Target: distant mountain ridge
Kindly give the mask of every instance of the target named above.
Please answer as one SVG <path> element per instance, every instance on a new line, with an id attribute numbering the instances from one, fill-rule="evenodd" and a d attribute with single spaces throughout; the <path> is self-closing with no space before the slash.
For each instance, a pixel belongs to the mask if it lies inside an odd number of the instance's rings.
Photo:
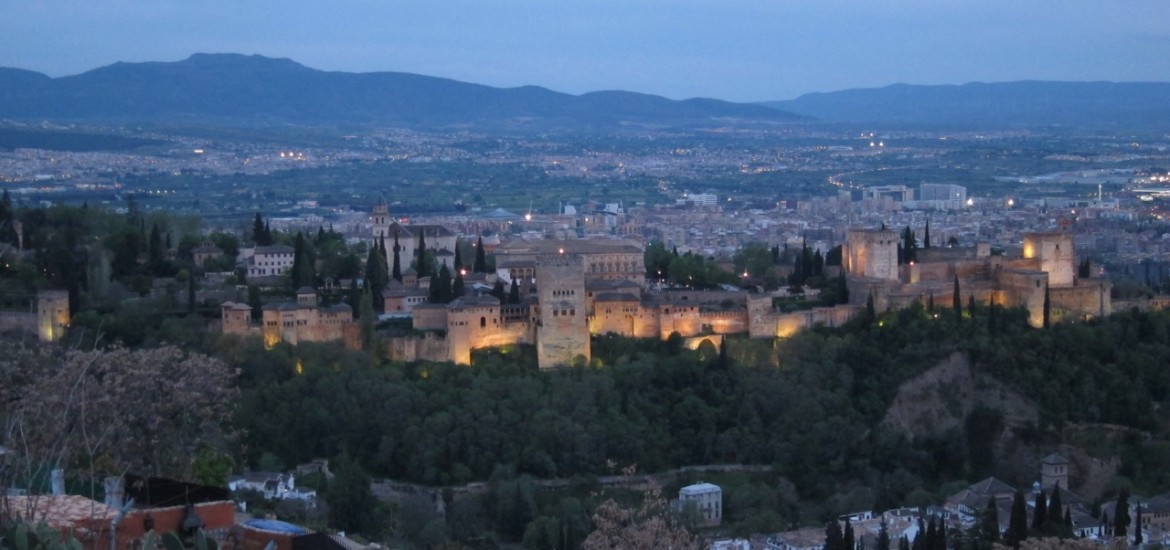
<path id="1" fill-rule="evenodd" d="M 331 72 L 313 69 L 290 60 L 238 54 L 195 54 L 179 62 L 116 63 L 77 75 L 55 78 L 23 69 L 0 68 L 0 117 L 14 119 L 48 119 L 90 121 L 204 121 L 246 123 L 337 124 L 394 124 L 430 126 L 524 124 L 605 126 L 629 124 L 676 125 L 713 125 L 735 120 L 774 123 L 803 119 L 768 107 L 707 99 L 671 100 L 658 96 L 620 91 L 595 92 L 576 96 L 533 86 L 506 89 L 408 73 L 386 72 L 362 73 Z"/>
<path id="2" fill-rule="evenodd" d="M 792 100 L 765 102 L 767 106 L 829 122 L 972 126 L 979 127 L 1058 126 L 1097 128 L 1155 128 L 1170 125 L 1170 83 L 1154 82 L 1120 83 L 1104 82 L 1017 81 L 998 83 L 971 83 L 960 85 L 916 85 L 898 84 L 879 88 L 855 89 L 826 93 L 810 93 Z"/>

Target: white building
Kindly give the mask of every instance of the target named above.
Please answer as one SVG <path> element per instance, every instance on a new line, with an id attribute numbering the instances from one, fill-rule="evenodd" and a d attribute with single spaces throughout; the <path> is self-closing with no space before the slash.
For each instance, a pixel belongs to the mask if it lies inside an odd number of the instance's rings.
<path id="1" fill-rule="evenodd" d="M 683 487 L 679 492 L 679 500 L 680 508 L 684 511 L 693 506 L 699 516 L 701 523 L 705 526 L 720 526 L 722 515 L 722 491 L 719 486 L 709 483 L 700 483 Z"/>
<path id="2" fill-rule="evenodd" d="M 244 256 L 250 256 L 247 271 L 247 278 L 280 276 L 287 270 L 293 267 L 295 250 L 291 247 L 284 245 L 275 245 L 273 246 L 259 246 L 255 248 L 252 254 Z"/>

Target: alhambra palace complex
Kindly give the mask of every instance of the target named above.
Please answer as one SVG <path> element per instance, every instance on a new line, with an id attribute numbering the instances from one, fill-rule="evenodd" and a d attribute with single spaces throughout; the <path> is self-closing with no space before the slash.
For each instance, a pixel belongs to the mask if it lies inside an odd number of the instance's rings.
<path id="1" fill-rule="evenodd" d="M 850 229 L 841 255 L 851 304 L 786 313 L 776 311 L 771 294 L 740 291 L 659 290 L 647 287 L 642 245 L 627 240 L 514 240 L 496 248 L 496 271 L 487 281 L 517 282 L 522 298 L 518 304 L 503 303 L 494 296 L 472 292 L 447 304 L 426 303 L 428 278 L 419 279 L 409 270 L 382 292 L 386 312 L 411 317 L 414 333 L 383 338 L 388 354 L 396 360 L 431 360 L 470 364 L 472 349 L 518 344 L 535 344 L 541 369 L 589 362 L 591 336 L 610 333 L 631 337 L 667 339 L 675 331 L 693 348 L 706 340 L 720 346 L 723 335 L 746 334 L 753 338 L 785 337 L 813 325 L 838 326 L 864 310 L 870 295 L 878 312 L 906 307 L 916 301 L 950 305 L 957 276 L 962 299 L 1028 309 L 1032 326 L 1042 325 L 1045 294 L 1049 295 L 1050 321 L 1091 318 L 1111 314 L 1110 283 L 1102 278 L 1078 278 L 1072 237 L 1063 233 L 1036 233 L 1025 236 L 1022 249 L 1010 255 L 993 255 L 989 246 L 918 249 L 918 262 L 899 266 L 897 259 L 898 232 L 890 230 Z M 260 325 L 252 324 L 248 305 L 227 302 L 221 310 L 224 333 L 263 336 L 267 344 L 341 340 L 356 348 L 359 330 L 348 305 L 319 307 L 313 288 L 299 289 L 295 303 L 265 305 Z M 378 204 L 372 217 L 375 242 L 388 235 L 399 235 L 404 258 L 412 258 L 418 232 L 438 259 L 450 255 L 456 244 L 455 234 L 439 226 L 413 226 L 390 223 L 386 204 Z"/>

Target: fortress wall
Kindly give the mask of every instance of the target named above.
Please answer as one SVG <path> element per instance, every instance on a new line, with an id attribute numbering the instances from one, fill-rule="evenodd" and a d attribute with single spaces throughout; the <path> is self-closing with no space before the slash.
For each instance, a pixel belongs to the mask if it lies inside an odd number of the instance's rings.
<path id="1" fill-rule="evenodd" d="M 1111 291 L 1110 285 L 1107 281 L 1099 280 L 1081 280 L 1081 285 L 1073 287 L 1050 287 L 1050 322 L 1058 322 L 1065 319 L 1070 320 L 1078 320 L 1087 316 L 1091 318 L 1112 314 Z"/>
<path id="2" fill-rule="evenodd" d="M 411 311 L 412 325 L 415 330 L 447 330 L 447 311 L 445 307 L 416 307 Z"/>
<path id="3" fill-rule="evenodd" d="M 409 362 L 422 360 L 431 361 L 446 361 L 448 357 L 448 344 L 447 340 L 432 333 L 422 335 L 413 335 L 390 337 L 382 340 L 386 350 L 386 357 L 393 361 Z"/>

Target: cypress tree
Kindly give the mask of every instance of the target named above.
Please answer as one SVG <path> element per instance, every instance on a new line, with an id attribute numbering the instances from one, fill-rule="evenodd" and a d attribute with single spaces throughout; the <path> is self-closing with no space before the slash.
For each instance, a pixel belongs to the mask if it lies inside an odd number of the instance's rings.
<path id="1" fill-rule="evenodd" d="M 837 521 L 834 519 L 829 522 L 826 527 L 826 542 L 824 546 L 824 550 L 845 550 L 843 546 L 843 534 Z"/>
<path id="2" fill-rule="evenodd" d="M 260 213 L 257 212 L 254 218 L 252 232 L 252 242 L 257 246 L 261 246 L 266 245 L 265 232 L 265 225 Z"/>
<path id="3" fill-rule="evenodd" d="M 251 316 L 253 321 L 259 321 L 262 317 L 262 303 L 258 286 L 253 285 L 248 285 L 248 302 L 251 308 Z"/>
<path id="4" fill-rule="evenodd" d="M 968 306 L 968 317 L 974 318 L 975 314 L 975 310 L 976 304 L 975 297 L 973 295 L 969 295 Z"/>
<path id="5" fill-rule="evenodd" d="M 1028 531 L 1027 512 L 1025 498 L 1023 492 L 1017 490 L 1014 495 L 1009 524 L 1004 541 L 1015 548 L 1019 548 L 1020 543 L 1027 538 Z"/>
<path id="6" fill-rule="evenodd" d="M 911 544 L 911 550 L 928 550 L 926 542 L 928 533 L 927 528 L 924 523 L 923 517 L 919 516 L 918 519 L 918 530 Z"/>
<path id="7" fill-rule="evenodd" d="M 961 318 L 962 314 L 962 306 L 960 284 L 957 273 L 954 276 L 953 284 L 952 307 L 957 318 Z"/>
<path id="8" fill-rule="evenodd" d="M 916 253 L 917 247 L 916 239 L 913 232 L 909 226 L 906 226 L 903 233 L 903 253 L 905 263 L 917 262 L 917 257 Z"/>
<path id="9" fill-rule="evenodd" d="M 454 277 L 451 295 L 452 299 L 456 299 L 463 296 L 465 293 L 465 285 L 462 270 L 457 270 Z"/>
<path id="10" fill-rule="evenodd" d="M 508 298 L 508 302 L 511 304 L 519 304 L 521 301 L 520 291 L 517 279 L 513 278 L 511 282 Z"/>
<path id="11" fill-rule="evenodd" d="M 188 270 L 187 309 L 189 314 L 195 312 L 195 296 L 196 286 L 194 269 Z"/>
<path id="12" fill-rule="evenodd" d="M 1100 522 L 1101 522 L 1098 533 L 1099 536 L 1108 536 L 1111 532 L 1111 527 L 1110 520 L 1108 516 L 1107 512 L 1102 511 Z"/>
<path id="13" fill-rule="evenodd" d="M 907 538 L 904 534 L 899 541 L 899 550 L 911 550 L 911 546 Z"/>
<path id="14" fill-rule="evenodd" d="M 1047 509 L 1047 498 L 1043 490 L 1035 495 L 1033 513 L 1032 528 L 1038 530 L 1042 530 L 1048 514 Z"/>
<path id="15" fill-rule="evenodd" d="M 1046 523 L 1050 528 L 1063 523 L 1064 508 L 1061 499 L 1059 482 L 1053 486 L 1053 491 L 1048 503 Z"/>
<path id="16" fill-rule="evenodd" d="M 501 301 L 501 303 L 505 303 L 507 299 L 507 295 L 508 293 L 502 280 L 501 279 L 497 279 L 493 286 L 492 290 L 489 294 L 495 297 Z"/>
<path id="17" fill-rule="evenodd" d="M 866 305 L 866 324 L 872 323 L 876 318 L 876 311 L 874 302 L 874 298 L 872 293 L 870 293 L 867 298 Z"/>
<path id="18" fill-rule="evenodd" d="M 927 307 L 927 311 L 929 312 L 933 312 L 935 307 L 933 293 L 932 291 L 928 296 Z"/>
<path id="19" fill-rule="evenodd" d="M 931 246 L 930 231 L 930 224 L 929 219 L 927 219 L 925 228 L 924 233 L 923 248 L 928 250 Z"/>
<path id="20" fill-rule="evenodd" d="M 851 521 L 847 518 L 845 522 L 843 537 L 842 548 L 849 550 L 854 550 L 855 544 L 855 536 Z"/>
<path id="21" fill-rule="evenodd" d="M 984 548 L 990 548 L 1000 540 L 1000 535 L 998 519 L 998 509 L 994 498 L 988 498 L 987 504 L 979 520 L 979 528 L 978 537 Z"/>
<path id="22" fill-rule="evenodd" d="M 463 268 L 464 266 L 462 261 L 461 250 L 458 239 L 456 239 L 453 264 L 453 269 L 455 273 L 459 273 Z"/>
<path id="23" fill-rule="evenodd" d="M 402 282 L 402 275 L 400 254 L 401 248 L 398 238 L 397 228 L 394 235 L 393 252 L 392 272 L 391 274 L 392 278 L 399 282 Z"/>
<path id="24" fill-rule="evenodd" d="M 1143 543 L 1142 520 L 1142 514 L 1140 505 L 1135 505 L 1135 514 L 1134 545 L 1139 546 Z"/>
<path id="25" fill-rule="evenodd" d="M 993 334 L 997 331 L 996 318 L 995 296 L 994 291 L 990 296 L 988 310 L 988 330 L 989 334 Z"/>
<path id="26" fill-rule="evenodd" d="M 360 303 L 362 294 L 362 290 L 358 285 L 356 276 L 355 278 L 351 279 L 351 283 L 346 302 L 354 312 L 358 312 L 360 308 Z"/>
<path id="27" fill-rule="evenodd" d="M 359 318 L 362 348 L 366 350 L 370 350 L 372 346 L 374 338 L 375 317 L 373 307 L 373 301 L 370 288 L 367 286 L 362 293 L 359 308 Z"/>
<path id="28" fill-rule="evenodd" d="M 875 548 L 874 550 L 891 550 L 890 545 L 890 538 L 887 524 L 883 515 L 881 520 Z"/>
<path id="29" fill-rule="evenodd" d="M 1114 529 L 1113 533 L 1115 537 L 1125 538 L 1128 532 L 1127 528 L 1130 522 L 1129 513 L 1129 490 L 1124 487 L 1121 491 L 1117 501 L 1114 516 Z"/>
<path id="30" fill-rule="evenodd" d="M 482 236 L 479 236 L 476 246 L 475 256 L 473 269 L 475 273 L 487 273 L 486 260 L 486 255 L 484 248 Z"/>
<path id="31" fill-rule="evenodd" d="M 424 230 L 420 228 L 419 231 L 419 236 L 417 249 L 415 254 L 417 259 L 416 261 L 417 265 L 418 277 L 432 276 L 432 266 L 424 264 L 430 263 L 426 261 L 427 253 Z"/>
<path id="32" fill-rule="evenodd" d="M 937 539 L 938 535 L 936 517 L 931 516 L 927 524 L 925 542 L 923 546 L 925 550 L 937 550 Z"/>
<path id="33" fill-rule="evenodd" d="M 1048 328 L 1050 324 L 1050 294 L 1048 286 L 1046 282 L 1045 289 L 1042 310 L 1042 324 L 1043 328 Z"/>

